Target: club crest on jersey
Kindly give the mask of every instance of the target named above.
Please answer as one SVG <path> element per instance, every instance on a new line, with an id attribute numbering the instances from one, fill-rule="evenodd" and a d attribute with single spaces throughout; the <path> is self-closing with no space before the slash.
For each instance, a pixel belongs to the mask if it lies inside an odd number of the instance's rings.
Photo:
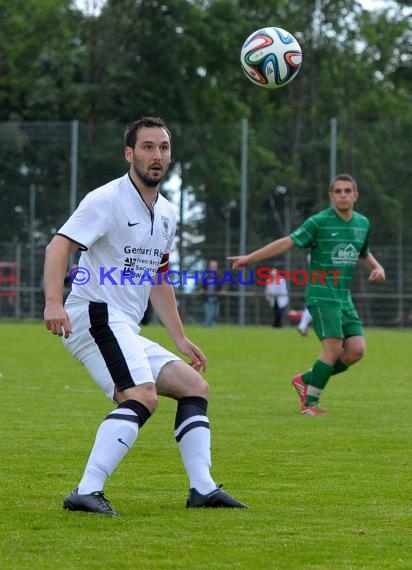
<path id="1" fill-rule="evenodd" d="M 334 265 L 356 265 L 358 257 L 358 252 L 352 243 L 347 244 L 339 244 L 332 250 L 331 255 L 331 260 Z"/>
<path id="2" fill-rule="evenodd" d="M 165 216 L 162 215 L 161 217 L 162 227 L 162 235 L 164 239 L 168 239 L 169 237 L 169 218 Z"/>

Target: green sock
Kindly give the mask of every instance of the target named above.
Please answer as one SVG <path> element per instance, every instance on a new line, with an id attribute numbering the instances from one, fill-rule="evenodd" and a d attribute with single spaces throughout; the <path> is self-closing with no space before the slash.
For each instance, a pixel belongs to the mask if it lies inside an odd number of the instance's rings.
<path id="1" fill-rule="evenodd" d="M 333 367 L 333 370 L 331 375 L 335 375 L 346 371 L 349 367 L 349 366 L 345 364 L 338 358 Z M 305 384 L 310 385 L 312 382 L 312 369 L 309 369 L 308 371 L 303 374 L 302 375 L 302 379 Z"/>
<path id="2" fill-rule="evenodd" d="M 312 377 L 312 369 L 309 369 L 308 371 L 302 374 L 302 380 L 305 384 L 309 385 L 311 383 Z"/>
<path id="3" fill-rule="evenodd" d="M 317 360 L 312 368 L 310 382 L 308 385 L 307 396 L 305 401 L 305 405 L 316 405 L 319 401 L 320 396 L 328 381 L 333 372 L 334 367 L 325 363 L 321 360 Z M 307 372 L 301 379 L 305 382 L 304 376 L 306 376 Z"/>
<path id="4" fill-rule="evenodd" d="M 332 375 L 335 375 L 344 372 L 349 368 L 348 365 L 345 364 L 338 358 L 333 367 Z"/>

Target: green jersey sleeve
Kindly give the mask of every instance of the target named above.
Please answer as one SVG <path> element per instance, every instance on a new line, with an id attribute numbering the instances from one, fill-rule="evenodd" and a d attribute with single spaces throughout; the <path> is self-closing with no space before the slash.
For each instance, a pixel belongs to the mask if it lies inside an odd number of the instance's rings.
<path id="1" fill-rule="evenodd" d="M 311 216 L 295 230 L 290 234 L 290 237 L 298 247 L 303 248 L 309 248 L 313 246 L 316 240 L 317 235 L 318 225 L 316 221 L 314 216 Z"/>
<path id="2" fill-rule="evenodd" d="M 365 257 L 369 254 L 370 250 L 369 243 L 369 239 L 370 229 L 368 229 L 365 239 L 364 245 L 363 246 L 359 253 L 360 258 L 361 257 Z"/>

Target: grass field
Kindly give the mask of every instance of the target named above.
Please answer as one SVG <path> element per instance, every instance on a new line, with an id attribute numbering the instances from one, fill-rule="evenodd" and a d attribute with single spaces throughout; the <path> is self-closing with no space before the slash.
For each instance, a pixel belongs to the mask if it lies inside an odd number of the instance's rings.
<path id="1" fill-rule="evenodd" d="M 1 448 L 0 479 L 0 569 L 5 570 L 42 569 L 242 569 L 412 569 L 411 480 L 411 331 L 367 330 L 368 356 L 354 368 L 332 380 L 321 403 L 331 412 L 326 417 L 299 416 L 297 398 L 290 385 L 291 376 L 309 367 L 320 349 L 313 333 L 303 339 L 292 329 L 218 327 L 214 329 L 187 327 L 187 334 L 204 349 L 209 359 L 208 381 L 211 387 L 209 414 L 212 427 L 213 475 L 230 492 L 250 506 L 248 510 L 184 509 L 188 485 L 173 436 L 175 404 L 166 398 L 140 434 L 137 443 L 108 482 L 105 491 L 115 509 L 123 516 L 115 518 L 63 511 L 62 499 L 80 479 L 97 427 L 111 406 L 83 369 L 65 351 L 60 341 L 37 324 L 0 324 Z M 148 326 L 143 333 L 173 348 L 162 327 Z"/>

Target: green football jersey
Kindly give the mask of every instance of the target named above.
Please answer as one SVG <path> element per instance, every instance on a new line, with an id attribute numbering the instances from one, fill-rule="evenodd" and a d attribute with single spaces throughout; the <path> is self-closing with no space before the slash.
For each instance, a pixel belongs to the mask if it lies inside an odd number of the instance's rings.
<path id="1" fill-rule="evenodd" d="M 352 308 L 353 304 L 350 290 L 353 272 L 359 256 L 365 257 L 369 252 L 369 234 L 370 224 L 366 217 L 354 211 L 352 217 L 349 221 L 344 221 L 336 212 L 332 207 L 310 217 L 289 236 L 299 248 L 311 248 L 310 266 L 305 294 L 306 306 L 323 305 L 340 305 L 344 308 Z"/>

